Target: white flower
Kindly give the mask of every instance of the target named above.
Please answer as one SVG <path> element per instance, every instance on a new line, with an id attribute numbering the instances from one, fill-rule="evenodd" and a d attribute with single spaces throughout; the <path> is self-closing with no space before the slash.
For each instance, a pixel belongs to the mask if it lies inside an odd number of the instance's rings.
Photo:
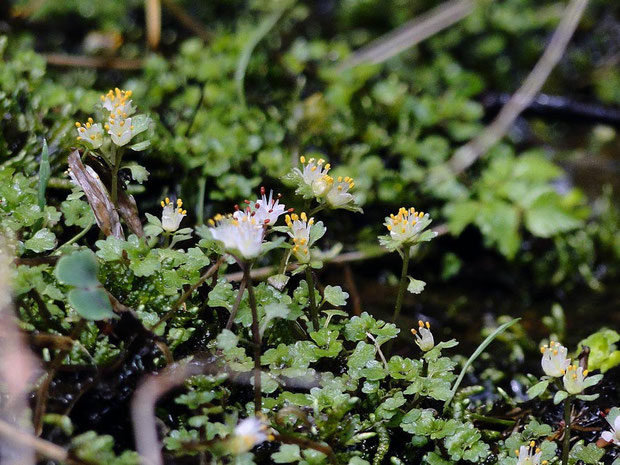
<path id="1" fill-rule="evenodd" d="M 607 420 L 611 427 L 611 431 L 606 431 L 602 433 L 601 438 L 606 441 L 615 445 L 620 446 L 620 412 L 615 418 L 612 425 L 611 419 L 607 418 Z"/>
<path id="2" fill-rule="evenodd" d="M 113 143 L 119 146 L 124 146 L 130 141 L 133 136 L 133 131 L 134 127 L 131 123 L 131 118 L 114 117 L 113 113 L 110 116 L 109 123 L 104 126 L 112 138 Z"/>
<path id="3" fill-rule="evenodd" d="M 554 341 L 551 341 L 548 347 L 547 345 L 541 347 L 542 358 L 541 363 L 543 370 L 547 376 L 557 378 L 563 376 L 570 364 L 570 360 L 567 356 L 567 348 Z"/>
<path id="4" fill-rule="evenodd" d="M 431 350 L 434 346 L 434 338 L 430 329 L 430 324 L 428 321 L 425 323 L 421 320 L 418 322 L 419 326 L 418 330 L 412 328 L 411 332 L 416 338 L 416 343 L 420 348 L 424 352 Z"/>
<path id="5" fill-rule="evenodd" d="M 338 208 L 351 203 L 355 200 L 349 192 L 355 185 L 353 179 L 349 177 L 342 178 L 338 176 L 337 180 L 327 194 L 326 198 L 329 205 L 333 207 Z"/>
<path id="6" fill-rule="evenodd" d="M 284 205 L 279 203 L 280 195 L 279 193 L 274 200 L 273 195 L 273 191 L 270 191 L 268 198 L 266 195 L 265 188 L 261 186 L 261 199 L 256 200 L 254 207 L 255 209 L 253 213 L 256 220 L 259 224 L 270 225 L 274 225 L 279 217 L 286 212 Z"/>
<path id="7" fill-rule="evenodd" d="M 314 218 L 308 219 L 306 213 L 302 212 L 300 215 L 294 214 L 286 215 L 285 219 L 286 223 L 289 228 L 288 234 L 292 238 L 294 246 L 293 245 L 292 252 L 300 263 L 308 263 L 310 260 L 309 244 L 311 227 L 314 223 Z"/>
<path id="8" fill-rule="evenodd" d="M 219 214 L 209 221 L 210 227 L 209 229 L 214 239 L 222 243 L 226 251 L 240 254 L 243 258 L 248 259 L 256 258 L 261 252 L 262 244 L 264 233 L 263 225 L 258 223 L 251 212 L 247 211 L 238 211 L 233 215 L 224 216 Z"/>
<path id="9" fill-rule="evenodd" d="M 237 455 L 248 452 L 255 446 L 273 438 L 273 437 L 268 431 L 268 426 L 262 421 L 253 416 L 238 423 L 228 444 L 229 452 Z"/>
<path id="10" fill-rule="evenodd" d="M 390 233 L 390 237 L 394 240 L 402 244 L 413 244 L 416 240 L 418 236 L 431 222 L 429 215 L 422 212 L 416 212 L 414 207 L 408 209 L 401 207 L 396 215 L 392 214 L 386 220 L 385 225 Z"/>
<path id="11" fill-rule="evenodd" d="M 306 165 L 306 158 L 301 155 L 300 160 L 303 166 L 303 170 L 296 168 L 293 170 L 300 174 L 305 184 L 309 186 L 316 197 L 322 197 L 326 195 L 333 185 L 333 178 L 327 174 L 330 169 L 330 164 L 321 159 L 316 162 L 314 158 L 310 158 Z"/>
<path id="12" fill-rule="evenodd" d="M 584 381 L 589 371 L 575 365 L 569 365 L 563 377 L 563 382 L 565 390 L 570 394 L 580 394 L 585 388 Z"/>
<path id="13" fill-rule="evenodd" d="M 132 104 L 132 100 L 129 100 L 132 94 L 132 90 L 126 91 L 122 91 L 116 87 L 114 91 L 110 90 L 107 94 L 101 96 L 102 106 L 111 113 L 114 113 L 123 118 L 126 118 L 135 112 L 135 108 Z"/>
<path id="14" fill-rule="evenodd" d="M 517 465 L 546 465 L 548 462 L 545 460 L 541 461 L 542 452 L 540 448 L 535 448 L 535 442 L 531 440 L 529 446 L 521 446 L 519 450 L 515 451 L 518 458 Z"/>
<path id="15" fill-rule="evenodd" d="M 88 120 L 83 126 L 80 122 L 76 122 L 75 125 L 77 129 L 78 135 L 77 140 L 81 141 L 86 144 L 92 149 L 98 149 L 103 143 L 103 130 L 102 125 L 98 123 L 94 124 L 92 118 L 88 118 Z"/>
<path id="16" fill-rule="evenodd" d="M 175 201 L 171 202 L 169 198 L 165 198 L 165 201 L 160 202 L 163 208 L 161 224 L 162 222 L 162 229 L 168 232 L 173 232 L 177 231 L 183 218 L 187 215 L 187 211 L 182 209 L 182 201 L 180 198 L 176 200 L 176 208 L 175 205 Z"/>

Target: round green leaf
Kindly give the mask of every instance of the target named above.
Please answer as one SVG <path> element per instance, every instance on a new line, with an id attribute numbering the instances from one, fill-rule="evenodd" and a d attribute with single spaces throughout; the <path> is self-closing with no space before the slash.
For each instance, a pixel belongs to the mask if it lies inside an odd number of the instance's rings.
<path id="1" fill-rule="evenodd" d="M 97 278 L 98 262 L 94 253 L 90 250 L 82 250 L 69 255 L 63 256 L 59 261 L 55 269 L 55 274 L 58 280 L 64 284 L 82 288 L 91 288 L 101 286 Z"/>
<path id="2" fill-rule="evenodd" d="M 88 320 L 100 320 L 117 317 L 114 313 L 110 302 L 106 292 L 101 288 L 93 289 L 73 289 L 68 294 L 68 300 L 72 307 L 77 311 L 79 315 Z"/>

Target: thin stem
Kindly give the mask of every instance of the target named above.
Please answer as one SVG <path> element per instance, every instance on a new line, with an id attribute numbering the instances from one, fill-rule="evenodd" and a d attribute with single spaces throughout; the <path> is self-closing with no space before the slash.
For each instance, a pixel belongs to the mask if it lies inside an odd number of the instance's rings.
<path id="1" fill-rule="evenodd" d="M 198 199 L 196 207 L 196 216 L 198 225 L 202 225 L 204 222 L 204 207 L 205 199 L 206 181 L 206 177 L 201 177 L 198 181 L 198 186 L 199 190 L 198 195 Z"/>
<path id="2" fill-rule="evenodd" d="M 563 441 L 562 450 L 562 465 L 568 465 L 570 445 L 571 419 L 572 397 L 573 396 L 569 396 L 564 402 L 564 421 L 565 425 Z"/>
<path id="3" fill-rule="evenodd" d="M 324 202 L 313 209 L 308 213 L 308 217 L 310 217 L 323 210 L 326 206 L 326 205 Z"/>
<path id="4" fill-rule="evenodd" d="M 94 216 L 89 222 L 85 228 L 83 229 L 73 237 L 63 244 L 62 246 L 58 247 L 58 249 L 61 247 L 70 245 L 76 242 L 83 237 L 89 232 L 92 227 L 94 223 Z M 51 255 L 60 255 L 60 252 L 58 250 Z"/>
<path id="5" fill-rule="evenodd" d="M 246 281 L 242 280 L 239 287 L 235 302 L 234 303 L 228 320 L 226 325 L 226 329 L 231 330 L 235 318 L 246 287 Z"/>
<path id="6" fill-rule="evenodd" d="M 318 310 L 315 297 L 315 285 L 312 273 L 312 269 L 308 266 L 305 271 L 306 275 L 306 279 L 308 287 L 308 292 L 310 307 L 310 315 L 314 331 L 319 331 Z"/>
<path id="7" fill-rule="evenodd" d="M 252 315 L 252 326 L 251 326 L 254 345 L 254 397 L 255 415 L 258 415 L 262 410 L 261 376 L 261 338 L 259 330 L 259 325 L 257 308 L 252 279 L 250 275 L 251 264 L 247 262 L 244 266 L 244 280 L 248 289 L 249 299 Z"/>
<path id="8" fill-rule="evenodd" d="M 407 278 L 408 266 L 410 255 L 410 246 L 405 246 L 403 253 L 403 261 L 400 282 L 395 306 L 393 315 L 392 322 L 396 324 L 399 317 L 402 305 L 407 284 L 406 285 Z"/>
<path id="9" fill-rule="evenodd" d="M 208 279 L 215 274 L 218 269 L 224 261 L 224 257 L 220 257 L 220 259 L 214 264 L 201 276 L 199 280 L 186 291 L 182 294 L 180 298 L 175 302 L 171 308 L 151 329 L 152 332 L 155 332 L 158 327 L 172 317 L 181 306 L 191 295 L 195 290 L 199 287 Z"/>
<path id="10" fill-rule="evenodd" d="M 116 208 L 118 196 L 118 174 L 122 158 L 122 150 L 116 151 L 113 144 L 113 155 L 114 161 L 112 169 L 111 191 L 111 198 L 113 204 Z"/>

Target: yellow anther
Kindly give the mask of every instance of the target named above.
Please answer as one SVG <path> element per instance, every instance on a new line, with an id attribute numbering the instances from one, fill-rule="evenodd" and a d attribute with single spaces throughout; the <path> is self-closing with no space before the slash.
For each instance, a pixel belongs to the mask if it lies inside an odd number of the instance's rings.
<path id="1" fill-rule="evenodd" d="M 325 161 L 325 160 L 321 158 L 322 159 L 319 159 L 317 163 L 319 166 L 323 164 Z"/>
<path id="2" fill-rule="evenodd" d="M 75 122 L 75 125 L 77 128 L 81 127 L 81 123 L 79 122 Z"/>
<path id="3" fill-rule="evenodd" d="M 89 117 L 88 120 L 89 123 L 93 124 L 94 121 L 92 117 Z"/>
<path id="4" fill-rule="evenodd" d="M 307 216 L 305 212 L 302 212 L 300 215 L 301 219 L 306 222 L 307 222 Z"/>
<path id="5" fill-rule="evenodd" d="M 531 448 L 535 447 L 535 441 L 531 441 L 529 445 L 530 445 Z"/>
<path id="6" fill-rule="evenodd" d="M 588 375 L 589 371 L 587 369 L 583 371 L 583 375 L 584 377 Z"/>
<path id="7" fill-rule="evenodd" d="M 165 205 L 164 201 L 161 201 L 161 206 L 164 207 L 165 207 Z"/>
<path id="8" fill-rule="evenodd" d="M 77 140 L 82 140 L 82 138 L 83 137 L 79 136 L 78 135 Z"/>
<path id="9" fill-rule="evenodd" d="M 309 222 L 308 220 L 308 225 L 313 225 L 314 223 L 314 218 L 310 218 Z"/>
<path id="10" fill-rule="evenodd" d="M 165 199 L 165 203 L 168 204 L 170 203 L 170 201 L 169 197 L 166 197 Z"/>
<path id="11" fill-rule="evenodd" d="M 424 323 L 421 319 L 420 321 L 419 319 L 418 324 L 420 328 L 424 327 Z"/>
<path id="12" fill-rule="evenodd" d="M 300 156 L 300 161 L 303 165 L 306 161 L 306 160 L 305 156 Z"/>
<path id="13" fill-rule="evenodd" d="M 328 163 L 324 166 L 324 170 L 327 171 L 329 171 L 331 169 L 331 165 Z"/>
<path id="14" fill-rule="evenodd" d="M 417 334 L 417 331 L 413 328 L 412 327 L 411 332 L 414 336 L 415 335 Z"/>
<path id="15" fill-rule="evenodd" d="M 183 203 L 181 198 L 178 198 L 176 202 L 178 207 L 181 207 Z"/>

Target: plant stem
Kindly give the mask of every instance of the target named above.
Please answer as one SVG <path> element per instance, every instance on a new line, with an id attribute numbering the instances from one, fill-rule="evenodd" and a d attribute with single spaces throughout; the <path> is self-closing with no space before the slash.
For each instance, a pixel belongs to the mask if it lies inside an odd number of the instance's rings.
<path id="1" fill-rule="evenodd" d="M 113 147 L 113 153 L 114 161 L 112 169 L 111 191 L 111 199 L 114 206 L 116 207 L 117 203 L 118 193 L 117 191 L 118 187 L 118 174 L 122 158 L 122 151 L 120 150 L 116 151 Z"/>
<path id="2" fill-rule="evenodd" d="M 318 312 L 315 296 L 315 285 L 312 273 L 312 269 L 308 266 L 305 271 L 306 275 L 306 279 L 308 286 L 308 292 L 310 307 L 310 315 L 314 331 L 319 331 Z"/>
<path id="3" fill-rule="evenodd" d="M 228 320 L 226 325 L 226 329 L 231 330 L 235 318 L 246 287 L 246 281 L 242 280 L 239 287 L 235 302 L 234 303 Z"/>
<path id="4" fill-rule="evenodd" d="M 408 266 L 410 255 L 410 247 L 406 246 L 403 252 L 403 262 L 400 281 L 396 302 L 393 315 L 392 321 L 395 325 L 399 317 L 402 306 L 404 295 L 406 288 L 407 274 L 408 270 Z"/>
<path id="5" fill-rule="evenodd" d="M 562 448 L 562 465 L 568 465 L 570 445 L 571 419 L 572 397 L 573 396 L 569 396 L 564 402 L 564 421 L 565 425 L 563 441 Z"/>
<path id="6" fill-rule="evenodd" d="M 255 415 L 258 415 L 262 410 L 261 376 L 261 338 L 259 330 L 259 325 L 257 308 L 252 281 L 250 274 L 251 264 L 247 262 L 244 266 L 244 280 L 248 289 L 249 299 L 252 315 L 252 326 L 251 326 L 254 345 L 254 393 Z"/>

